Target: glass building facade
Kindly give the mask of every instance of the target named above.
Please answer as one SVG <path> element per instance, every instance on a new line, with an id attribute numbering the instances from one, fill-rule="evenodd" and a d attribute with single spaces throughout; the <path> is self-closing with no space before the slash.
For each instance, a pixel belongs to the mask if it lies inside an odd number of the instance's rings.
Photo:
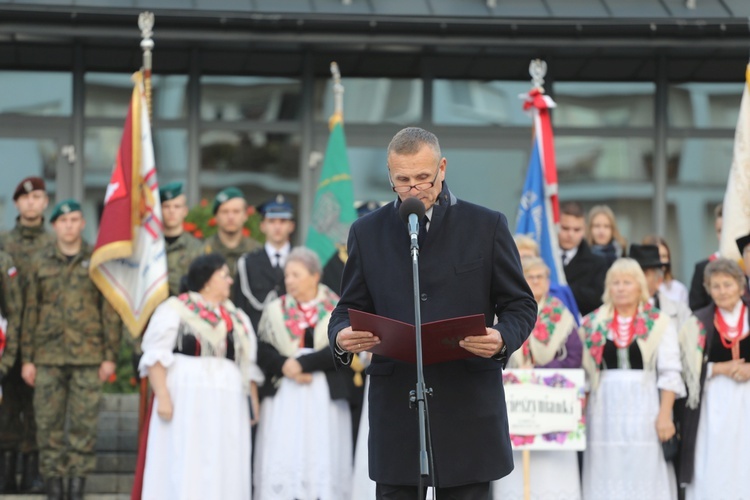
<path id="1" fill-rule="evenodd" d="M 530 90 L 527 68 L 531 58 L 543 57 L 549 66 L 545 88 L 558 104 L 553 113 L 561 199 L 612 206 L 623 234 L 635 243 L 647 234 L 662 233 L 672 245 L 675 275 L 684 282 L 691 278 L 692 264 L 717 249 L 711 211 L 722 198 L 730 165 L 747 55 L 746 40 L 732 37 L 745 12 L 714 12 L 712 3 L 697 1 L 704 11 L 687 12 L 683 23 L 676 8 L 634 20 L 610 10 L 605 27 L 598 18 L 570 12 L 566 20 L 536 9 L 536 2 L 519 2 L 515 16 L 501 19 L 486 0 L 382 2 L 402 5 L 402 11 L 375 12 L 372 1 L 311 1 L 304 13 L 297 2 L 200 2 L 160 1 L 148 6 L 129 1 L 60 3 L 0 2 L 7 24 L 0 31 L 0 179 L 0 228 L 14 224 L 13 187 L 27 174 L 45 177 L 54 200 L 74 196 L 84 201 L 88 240 L 93 240 L 132 89 L 130 74 L 141 65 L 137 16 L 140 7 L 156 8 L 153 92 L 153 135 L 159 181 L 185 180 L 191 205 L 229 185 L 239 186 L 254 205 L 279 192 L 291 198 L 299 210 L 298 242 L 303 242 L 328 135 L 327 121 L 334 108 L 328 64 L 335 59 L 343 72 L 345 127 L 356 200 L 393 200 L 387 177 L 385 147 L 394 133 L 404 126 L 418 125 L 437 133 L 448 161 L 447 182 L 458 197 L 504 212 L 513 226 L 529 157 L 532 124 L 518 96 Z M 464 8 L 462 27 L 452 29 L 451 9 Z M 604 0 L 554 3 L 559 6 L 608 5 Z M 707 29 L 698 14 L 714 15 Z"/>

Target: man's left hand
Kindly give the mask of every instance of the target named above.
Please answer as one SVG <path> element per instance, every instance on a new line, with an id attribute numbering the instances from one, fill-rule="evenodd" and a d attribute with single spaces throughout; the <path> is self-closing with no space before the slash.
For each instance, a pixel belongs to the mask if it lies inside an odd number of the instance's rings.
<path id="1" fill-rule="evenodd" d="M 487 335 L 467 337 L 458 343 L 460 346 L 475 355 L 485 358 L 490 358 L 498 354 L 504 345 L 504 342 L 498 330 L 491 328 L 486 328 Z"/>

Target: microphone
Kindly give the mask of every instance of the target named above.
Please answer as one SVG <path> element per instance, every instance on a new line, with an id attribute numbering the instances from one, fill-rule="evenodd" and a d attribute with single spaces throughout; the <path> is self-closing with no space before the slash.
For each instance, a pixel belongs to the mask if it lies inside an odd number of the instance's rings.
<path id="1" fill-rule="evenodd" d="M 419 223 L 424 218 L 425 212 L 425 208 L 423 203 L 417 198 L 411 197 L 404 200 L 399 207 L 399 214 L 403 222 L 407 225 L 410 236 L 412 248 L 419 248 L 418 241 Z"/>

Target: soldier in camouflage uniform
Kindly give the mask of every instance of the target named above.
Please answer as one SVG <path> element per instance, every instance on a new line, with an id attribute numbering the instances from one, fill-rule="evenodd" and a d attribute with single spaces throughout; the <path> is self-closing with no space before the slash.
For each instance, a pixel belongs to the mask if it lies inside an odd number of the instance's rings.
<path id="1" fill-rule="evenodd" d="M 183 192 L 183 184 L 179 182 L 175 182 L 164 185 L 159 191 L 161 202 L 164 234 L 166 245 L 169 289 L 170 296 L 179 295 L 179 287 L 181 278 L 186 275 L 191 262 L 198 256 L 203 254 L 203 245 L 198 239 L 183 230 L 183 223 L 188 211 L 187 200 Z"/>
<path id="2" fill-rule="evenodd" d="M 21 312 L 22 302 L 20 285 L 17 271 L 9 254 L 0 250 L 0 384 L 16 363 L 21 324 Z M 0 492 L 16 491 L 15 464 L 15 454 L 11 452 L 3 452 L 0 456 Z M 2 393 L 0 393 L 0 405 L 2 405 Z"/>
<path id="3" fill-rule="evenodd" d="M 261 247 L 257 241 L 243 235 L 242 231 L 248 216 L 247 211 L 247 203 L 243 193 L 237 187 L 232 187 L 222 190 L 217 194 L 213 203 L 213 211 L 217 225 L 217 233 L 205 241 L 204 250 L 206 254 L 214 252 L 221 254 L 226 261 L 232 276 L 236 276 L 236 264 L 239 258 L 244 254 Z"/>
<path id="4" fill-rule="evenodd" d="M 0 494 L 17 492 L 15 465 L 18 451 L 22 454 L 22 466 L 20 492 L 25 493 L 39 493 L 44 491 L 44 483 L 39 473 L 39 459 L 36 438 L 36 426 L 33 408 L 33 389 L 26 384 L 21 377 L 21 358 L 19 350 L 14 364 L 2 381 L 3 403 L 0 407 L 0 448 L 3 458 L 0 469 Z M 21 301 L 25 293 L 31 260 L 40 250 L 53 244 L 54 238 L 51 234 L 45 231 L 43 214 L 49 203 L 44 180 L 38 177 L 29 177 L 20 182 L 14 192 L 13 198 L 19 214 L 16 225 L 13 229 L 0 235 L 0 248 L 10 255 L 18 271 L 17 279 L 20 285 Z M 22 308 L 18 316 L 23 317 Z"/>
<path id="5" fill-rule="evenodd" d="M 92 249 L 81 237 L 85 223 L 78 202 L 67 199 L 56 206 L 50 218 L 58 241 L 38 255 L 32 263 L 25 300 L 26 304 L 22 330 L 22 376 L 27 383 L 35 387 L 35 403 L 41 469 L 46 478 L 48 499 L 63 499 L 63 477 L 69 477 L 69 500 L 82 500 L 86 475 L 95 468 L 94 448 L 102 384 L 114 373 L 120 342 L 122 325 L 119 317 L 89 277 L 89 265 Z M 66 413 L 70 417 L 67 438 L 65 432 Z"/>

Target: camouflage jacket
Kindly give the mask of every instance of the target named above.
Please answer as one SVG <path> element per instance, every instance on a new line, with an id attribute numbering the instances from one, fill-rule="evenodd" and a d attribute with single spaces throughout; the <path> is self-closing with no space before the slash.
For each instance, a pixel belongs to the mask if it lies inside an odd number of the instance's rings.
<path id="1" fill-rule="evenodd" d="M 21 326 L 21 315 L 22 297 L 18 273 L 12 259 L 8 253 L 0 251 L 0 312 L 7 321 L 7 326 L 5 330 L 5 345 L 0 356 L 0 374 L 7 374 L 14 363 L 16 358 Z"/>
<path id="2" fill-rule="evenodd" d="M 223 244 L 219 238 L 218 233 L 206 239 L 204 243 L 204 251 L 206 254 L 214 252 L 222 255 L 225 259 L 229 268 L 230 274 L 233 278 L 236 274 L 236 266 L 237 262 L 242 255 L 261 247 L 260 243 L 254 239 L 249 237 L 243 237 L 237 247 L 230 249 Z"/>
<path id="3" fill-rule="evenodd" d="M 203 254 L 203 244 L 196 238 L 187 232 L 183 232 L 175 241 L 166 245 L 168 273 L 169 292 L 170 296 L 175 296 L 179 294 L 179 287 L 181 278 L 187 273 L 191 262 L 197 257 Z"/>
<path id="4" fill-rule="evenodd" d="M 44 228 L 44 221 L 41 225 L 34 227 L 23 226 L 18 221 L 12 230 L 0 234 L 0 249 L 10 254 L 18 271 L 22 293 L 25 293 L 28 275 L 32 260 L 35 255 L 45 248 L 53 244 L 55 240 L 54 234 L 47 232 Z"/>
<path id="5" fill-rule="evenodd" d="M 22 359 L 24 363 L 30 362 L 47 365 L 87 365 L 98 364 L 105 360 L 115 362 L 119 351 L 122 328 L 121 319 L 88 276 L 92 248 L 85 242 L 80 252 L 71 261 L 59 251 L 56 245 L 52 245 L 36 256 L 32 263 L 25 299 L 25 306 L 21 342 Z"/>

